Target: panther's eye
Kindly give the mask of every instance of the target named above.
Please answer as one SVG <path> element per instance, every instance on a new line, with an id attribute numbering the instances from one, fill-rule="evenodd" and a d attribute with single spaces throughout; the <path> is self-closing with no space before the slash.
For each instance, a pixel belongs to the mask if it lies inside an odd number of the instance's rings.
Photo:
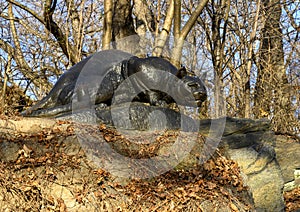
<path id="1" fill-rule="evenodd" d="M 199 87 L 197 83 L 195 82 L 188 82 L 188 84 L 187 82 L 188 86 L 193 87 Z"/>

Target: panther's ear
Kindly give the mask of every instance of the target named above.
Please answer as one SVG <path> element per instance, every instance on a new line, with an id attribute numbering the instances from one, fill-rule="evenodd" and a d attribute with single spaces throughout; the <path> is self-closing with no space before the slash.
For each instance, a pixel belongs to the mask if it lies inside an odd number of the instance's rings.
<path id="1" fill-rule="evenodd" d="M 134 74 L 138 71 L 135 63 L 140 60 L 142 60 L 136 56 L 133 56 L 128 59 L 123 61 L 122 62 L 122 72 L 121 72 L 123 77 L 126 78 L 133 74 Z"/>
<path id="2" fill-rule="evenodd" d="M 140 58 L 137 57 L 137 56 L 133 56 L 129 58 L 127 63 L 130 64 L 132 64 L 136 61 L 140 59 Z"/>
<path id="3" fill-rule="evenodd" d="M 187 76 L 187 71 L 185 67 L 184 66 L 180 68 L 176 74 L 177 77 L 181 79 L 186 76 Z"/>

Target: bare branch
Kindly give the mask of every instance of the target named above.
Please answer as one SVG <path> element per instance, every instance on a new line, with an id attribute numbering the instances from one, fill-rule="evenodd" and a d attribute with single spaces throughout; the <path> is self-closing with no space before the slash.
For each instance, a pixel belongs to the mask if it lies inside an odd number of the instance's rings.
<path id="1" fill-rule="evenodd" d="M 44 10 L 44 17 L 43 17 L 39 15 L 33 10 L 27 7 L 19 2 L 17 2 L 14 0 L 8 0 L 9 2 L 22 9 L 26 11 L 43 24 L 44 24 L 47 29 L 52 33 L 58 42 L 64 53 L 70 60 L 72 64 L 79 62 L 81 58 L 76 55 L 80 55 L 72 46 L 68 41 L 65 34 L 62 31 L 59 27 L 53 20 L 52 16 L 54 12 L 56 6 L 57 0 L 46 0 Z"/>
<path id="2" fill-rule="evenodd" d="M 204 0 L 202 1 L 201 1 L 195 10 L 192 14 L 191 16 L 185 25 L 182 29 L 180 37 L 181 39 L 185 39 L 193 26 L 197 20 L 197 19 L 201 13 L 203 9 L 207 4 L 209 0 Z"/>
<path id="3" fill-rule="evenodd" d="M 14 48 L 2 40 L 0 40 L 0 48 L 1 46 L 5 47 L 3 49 L 11 55 L 13 56 L 19 67 L 21 72 L 25 75 L 24 76 L 34 82 L 34 83 L 37 87 L 41 87 L 42 84 L 45 88 L 45 89 L 50 90 L 51 86 L 49 83 L 39 79 L 39 77 L 34 71 L 33 73 L 31 69 L 25 60 L 23 56 L 17 32 L 15 27 L 13 14 L 12 9 L 12 4 L 9 4 L 8 10 L 8 14 L 10 19 L 10 25 L 12 36 L 14 43 Z"/>
<path id="4" fill-rule="evenodd" d="M 293 14 L 293 12 L 292 14 L 288 8 L 287 9 L 287 4 L 286 0 L 284 0 L 283 7 L 284 5 L 284 9 L 288 16 L 290 21 L 293 28 L 299 32 L 300 32 L 300 25 L 297 24 L 294 19 Z"/>
<path id="5" fill-rule="evenodd" d="M 76 55 L 80 55 L 72 45 L 71 45 L 66 36 L 62 31 L 55 21 L 54 21 L 52 16 L 56 6 L 56 0 L 46 0 L 44 8 L 44 15 L 45 25 L 48 30 L 52 33 L 57 40 L 65 55 L 68 57 L 72 64 L 74 64 L 80 61 L 82 59 Z"/>
<path id="6" fill-rule="evenodd" d="M 19 2 L 17 2 L 14 0 L 6 0 L 9 2 L 22 9 L 28 12 L 29 13 L 39 21 L 43 24 L 45 24 L 43 17 L 38 15 L 35 11 L 27 7 Z"/>

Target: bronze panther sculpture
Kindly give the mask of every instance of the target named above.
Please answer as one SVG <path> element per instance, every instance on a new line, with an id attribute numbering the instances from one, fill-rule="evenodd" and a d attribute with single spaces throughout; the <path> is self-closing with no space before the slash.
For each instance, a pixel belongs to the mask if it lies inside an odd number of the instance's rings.
<path id="1" fill-rule="evenodd" d="M 97 62 L 92 59 L 97 59 L 97 55 L 88 57 L 72 67 L 59 78 L 57 82 L 47 96 L 45 97 L 35 105 L 22 113 L 25 116 L 57 116 L 72 111 L 72 102 L 82 102 L 86 101 L 86 96 L 93 100 L 95 105 L 103 104 L 108 106 L 112 104 L 112 99 L 120 84 L 138 72 L 139 76 L 131 79 L 133 87 L 145 89 L 135 97 L 132 101 L 147 102 L 151 105 L 165 106 L 167 104 L 174 102 L 174 98 L 166 93 L 153 89 L 149 89 L 154 82 L 162 85 L 172 91 L 173 96 L 176 96 L 176 103 L 188 106 L 200 107 L 202 102 L 206 99 L 207 95 L 206 88 L 198 76 L 189 76 L 184 68 L 179 70 L 166 60 L 158 57 L 139 58 L 125 52 L 117 50 L 107 50 L 100 52 Z M 170 73 L 185 84 L 180 88 L 173 88 L 172 81 L 169 80 Z M 126 101 L 127 90 L 126 90 L 119 95 L 120 102 Z M 192 93 L 193 99 L 186 99 L 187 93 Z M 155 70 L 159 70 L 169 74 L 163 76 Z M 102 76 L 100 84 L 96 76 Z M 88 74 L 84 75 L 83 72 L 84 67 Z M 96 89 L 89 89 L 89 87 L 96 87 Z"/>

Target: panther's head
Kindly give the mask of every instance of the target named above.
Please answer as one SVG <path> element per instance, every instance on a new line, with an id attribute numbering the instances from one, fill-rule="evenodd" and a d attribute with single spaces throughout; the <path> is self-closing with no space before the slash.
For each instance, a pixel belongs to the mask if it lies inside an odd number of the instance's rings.
<path id="1" fill-rule="evenodd" d="M 184 75 L 181 79 L 185 85 L 184 88 L 185 89 L 189 92 L 193 94 L 194 100 L 191 101 L 193 102 L 188 102 L 187 100 L 186 104 L 189 105 L 194 106 L 196 102 L 196 106 L 198 107 L 201 107 L 202 103 L 207 99 L 207 91 L 205 86 L 201 79 L 197 76 Z"/>

